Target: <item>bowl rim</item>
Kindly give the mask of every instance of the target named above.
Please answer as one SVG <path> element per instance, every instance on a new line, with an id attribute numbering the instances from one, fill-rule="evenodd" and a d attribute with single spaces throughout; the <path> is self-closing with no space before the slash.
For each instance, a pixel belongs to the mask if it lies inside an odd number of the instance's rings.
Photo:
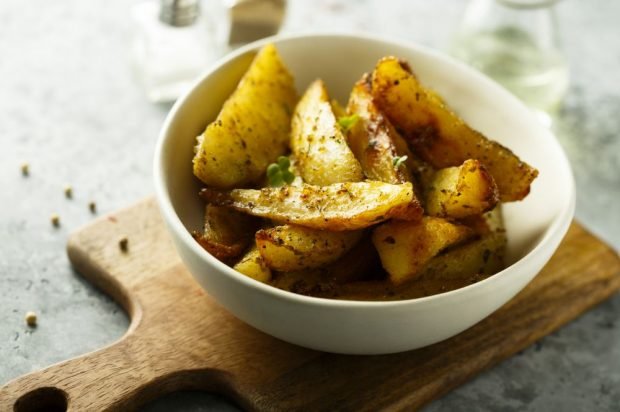
<path id="1" fill-rule="evenodd" d="M 529 110 L 521 101 L 501 86 L 482 73 L 436 49 L 389 36 L 379 35 L 357 31 L 308 31 L 276 35 L 261 39 L 243 46 L 224 56 L 209 66 L 187 91 L 174 104 L 166 116 L 159 133 L 154 153 L 153 172 L 156 199 L 162 214 L 170 230 L 175 231 L 182 242 L 197 256 L 233 280 L 275 298 L 312 306 L 339 308 L 349 308 L 402 307 L 410 305 L 435 302 L 456 297 L 498 281 L 509 272 L 519 272 L 523 267 L 536 260 L 538 255 L 544 255 L 552 246 L 550 256 L 554 253 L 568 229 L 575 213 L 576 195 L 575 182 L 570 163 L 561 145 L 551 130 L 545 130 L 550 142 L 559 155 L 559 160 L 567 172 L 566 179 L 569 200 L 548 226 L 535 247 L 517 261 L 492 276 L 477 282 L 454 290 L 419 298 L 388 301 L 345 300 L 307 296 L 294 293 L 252 279 L 240 273 L 211 255 L 195 241 L 177 214 L 165 184 L 163 152 L 170 135 L 168 131 L 178 112 L 198 86 L 208 78 L 211 74 L 237 58 L 266 44 L 309 38 L 332 38 L 379 42 L 413 50 L 433 57 L 457 66 L 478 81 L 485 83 L 524 109 Z M 537 120 L 533 112 L 530 112 L 532 120 L 544 128 L 545 126 Z"/>

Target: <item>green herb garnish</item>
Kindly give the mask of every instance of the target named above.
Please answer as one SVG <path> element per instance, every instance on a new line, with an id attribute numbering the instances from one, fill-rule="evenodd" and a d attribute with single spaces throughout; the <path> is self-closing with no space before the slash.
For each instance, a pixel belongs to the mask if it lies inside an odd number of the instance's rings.
<path id="1" fill-rule="evenodd" d="M 288 157 L 284 156 L 281 156 L 277 158 L 277 163 L 273 163 L 268 166 L 266 172 L 270 187 L 279 187 L 288 184 L 292 183 L 295 177 L 293 173 L 289 169 L 290 165 L 290 161 Z"/>
<path id="2" fill-rule="evenodd" d="M 359 116 L 356 114 L 354 114 L 350 116 L 345 116 L 339 117 L 337 121 L 343 132 L 343 133 L 347 133 L 357 122 L 359 120 Z"/>
<path id="3" fill-rule="evenodd" d="M 407 159 L 409 157 L 406 155 L 402 156 L 397 156 L 393 158 L 393 166 L 396 168 L 400 167 Z"/>

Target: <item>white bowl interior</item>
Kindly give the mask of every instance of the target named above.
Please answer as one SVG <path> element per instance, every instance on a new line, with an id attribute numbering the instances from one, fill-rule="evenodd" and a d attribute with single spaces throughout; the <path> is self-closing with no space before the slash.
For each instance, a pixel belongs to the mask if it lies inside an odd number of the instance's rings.
<path id="1" fill-rule="evenodd" d="M 277 47 L 285 62 L 295 77 L 300 95 L 313 79 L 323 78 L 332 96 L 345 103 L 352 86 L 364 72 L 371 71 L 379 58 L 388 55 L 395 55 L 408 61 L 423 83 L 439 92 L 451 107 L 473 127 L 511 149 L 524 160 L 538 169 L 540 174 L 533 185 L 531 193 L 524 201 L 508 204 L 504 209 L 509 242 L 507 262 L 512 264 L 537 246 L 553 222 L 567 213 L 571 213 L 574 193 L 572 175 L 567 161 L 556 140 L 548 130 L 536 121 L 532 113 L 511 95 L 486 77 L 438 53 L 422 48 L 362 37 L 325 35 L 311 38 L 297 37 L 282 39 L 277 42 Z M 253 49 L 245 48 L 219 62 L 173 110 L 166 138 L 161 148 L 162 174 L 173 207 L 184 226 L 189 230 L 201 228 L 204 204 L 197 194 L 201 185 L 191 172 L 191 163 L 195 139 L 214 118 L 250 63 L 254 53 Z"/>

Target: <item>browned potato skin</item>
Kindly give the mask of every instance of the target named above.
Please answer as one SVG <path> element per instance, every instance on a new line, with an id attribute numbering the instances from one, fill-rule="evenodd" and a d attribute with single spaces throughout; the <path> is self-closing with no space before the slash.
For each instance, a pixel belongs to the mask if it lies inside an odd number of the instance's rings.
<path id="1" fill-rule="evenodd" d="M 202 189 L 200 194 L 207 202 L 221 206 L 226 206 L 251 215 L 267 218 L 280 222 L 294 224 L 317 229 L 335 231 L 342 231 L 362 229 L 392 218 L 403 220 L 416 221 L 422 217 L 422 208 L 415 200 L 412 184 L 410 182 L 397 185 L 374 181 L 365 181 L 334 184 L 329 186 L 321 186 L 307 185 L 264 188 L 259 190 L 249 189 L 236 189 L 229 191 L 220 191 L 208 188 Z"/>
<path id="2" fill-rule="evenodd" d="M 376 278 L 382 271 L 378 255 L 369 237 L 364 237 L 349 251 L 336 261 L 320 269 L 301 270 L 277 273 L 272 279 L 271 284 L 278 288 L 300 294 L 309 295 L 332 293 L 339 289 L 342 285 L 355 281 L 359 281 L 370 278 Z"/>
<path id="3" fill-rule="evenodd" d="M 208 252 L 219 260 L 225 262 L 229 262 L 239 255 L 244 251 L 244 247 L 240 244 L 235 244 L 229 245 L 218 243 L 206 238 L 204 235 L 196 231 L 191 233 L 193 238 Z"/>
<path id="4" fill-rule="evenodd" d="M 412 147 L 416 154 L 436 168 L 457 166 L 469 158 L 477 159 L 485 165 L 495 180 L 500 192 L 500 198 L 503 202 L 521 200 L 529 193 L 531 182 L 536 178 L 538 171 L 522 161 L 508 149 L 469 127 L 463 120 L 453 113 L 435 92 L 422 86 L 406 64 L 393 56 L 381 59 L 372 75 L 372 94 L 378 104 Z"/>
<path id="5" fill-rule="evenodd" d="M 397 300 L 418 298 L 446 292 L 467 286 L 491 276 L 504 268 L 504 259 L 506 243 L 506 237 L 500 204 L 495 209 L 482 215 L 468 217 L 462 221 L 472 229 L 475 235 L 472 239 L 460 245 L 451 247 L 431 259 L 411 281 L 395 284 L 389 280 L 370 280 L 362 268 L 373 267 L 372 261 L 362 263 L 359 270 L 363 277 L 344 278 L 346 281 L 338 281 L 322 272 L 324 276 L 319 276 L 316 271 L 305 271 L 289 273 L 274 278 L 274 286 L 297 293 L 311 296 L 352 300 Z M 355 265 L 355 260 L 344 262 L 349 255 L 364 257 L 369 252 L 357 251 L 365 243 L 361 241 L 357 246 L 341 259 L 328 267 L 331 268 L 343 263 L 345 270 Z M 369 269 L 376 274 L 370 279 L 376 279 L 380 269 Z"/>
<path id="6" fill-rule="evenodd" d="M 316 80 L 308 88 L 295 108 L 291 124 L 291 149 L 297 160 L 301 176 L 306 183 L 321 186 L 336 183 L 361 181 L 363 176 L 361 167 L 348 146 L 336 119 L 325 85 L 322 80 Z"/>
<path id="7" fill-rule="evenodd" d="M 470 276 L 475 274 L 485 277 L 491 276 L 504 268 L 504 258 L 507 241 L 500 203 L 492 210 L 480 215 L 471 216 L 459 221 L 472 229 L 476 235 L 473 239 L 461 245 L 451 248 L 432 259 L 424 268 L 420 278 L 433 279 L 455 279 Z"/>
<path id="8" fill-rule="evenodd" d="M 260 50 L 234 92 L 226 101 L 217 117 L 199 138 L 193 163 L 193 172 L 202 181 L 209 186 L 222 189 L 247 186 L 255 183 L 263 177 L 267 166 L 288 150 L 291 117 L 297 98 L 293 79 L 272 44 L 268 44 Z"/>
<path id="9" fill-rule="evenodd" d="M 400 284 L 395 284 L 389 280 L 356 281 L 340 284 L 322 279 L 308 278 L 301 278 L 294 282 L 290 282 L 285 289 L 297 293 L 318 297 L 351 300 L 398 300 L 419 298 L 447 292 L 467 286 L 482 280 L 500 271 L 504 266 L 503 261 L 506 239 L 502 233 L 494 232 L 481 238 L 470 241 L 460 246 L 454 247 L 432 258 L 421 270 L 418 276 L 411 280 Z"/>
<path id="10" fill-rule="evenodd" d="M 271 284 L 282 289 L 309 296 L 350 300 L 394 300 L 411 299 L 438 294 L 464 287 L 484 279 L 502 270 L 504 266 L 506 239 L 500 204 L 495 209 L 482 215 L 471 216 L 463 221 L 475 232 L 474 238 L 460 245 L 451 247 L 429 260 L 414 279 L 400 284 L 395 284 L 389 280 L 374 280 L 381 271 L 376 251 L 370 242 L 361 241 L 342 258 L 322 269 L 279 273 L 272 278 Z"/>
<path id="11" fill-rule="evenodd" d="M 501 270 L 504 266 L 503 260 L 505 253 L 506 238 L 504 232 L 492 232 L 482 237 L 471 241 L 462 245 L 452 248 L 430 260 L 423 269 L 419 279 L 453 280 L 476 275 L 487 277 Z"/>
<path id="12" fill-rule="evenodd" d="M 229 261 L 240 255 L 248 246 L 257 227 L 254 219 L 229 208 L 222 207 L 209 204 L 205 209 L 205 220 L 203 233 L 194 232 L 192 234 L 202 247 L 218 259 L 224 261 Z"/>
<path id="13" fill-rule="evenodd" d="M 358 121 L 349 131 L 347 135 L 349 146 L 360 163 L 365 176 L 369 179 L 395 184 L 412 181 L 412 176 L 405 164 L 395 167 L 394 160 L 397 156 L 407 155 L 408 151 L 399 153 L 395 146 L 394 140 L 400 137 L 389 121 L 379 110 L 373 102 L 366 76 L 355 84 L 350 96 L 347 108 L 349 114 L 358 116 Z"/>
<path id="14" fill-rule="evenodd" d="M 465 241 L 473 237 L 475 233 L 471 228 L 463 225 L 452 223 L 447 220 L 440 218 L 426 216 L 419 222 L 390 221 L 376 228 L 373 233 L 372 240 L 379 254 L 383 267 L 388 273 L 390 281 L 395 284 L 401 284 L 415 278 L 432 258 L 448 247 Z"/>
<path id="15" fill-rule="evenodd" d="M 496 206 L 499 200 L 499 191 L 493 178 L 478 160 L 468 159 L 461 166 L 442 169 L 436 172 L 434 177 L 426 191 L 425 210 L 430 216 L 446 217 L 458 219 L 481 214 L 490 210 Z"/>
<path id="16" fill-rule="evenodd" d="M 272 276 L 272 273 L 269 267 L 268 268 L 257 249 L 256 245 L 253 245 L 233 268 L 239 272 L 247 276 L 264 283 L 269 282 Z"/>
<path id="17" fill-rule="evenodd" d="M 319 268 L 336 260 L 354 246 L 362 236 L 363 232 L 359 231 L 333 232 L 307 228 L 294 225 L 284 225 L 258 231 L 255 236 L 257 248 L 267 266 L 274 270 L 283 271 L 290 271 Z"/>

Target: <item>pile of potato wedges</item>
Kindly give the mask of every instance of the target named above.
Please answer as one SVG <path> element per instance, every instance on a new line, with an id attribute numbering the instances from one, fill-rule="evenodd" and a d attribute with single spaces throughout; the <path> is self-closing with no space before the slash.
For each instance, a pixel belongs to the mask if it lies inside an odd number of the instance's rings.
<path id="1" fill-rule="evenodd" d="M 192 234 L 208 252 L 246 276 L 295 293 L 326 298 L 365 300 L 390 300 L 415 298 L 453 290 L 478 281 L 502 270 L 506 236 L 501 214 L 501 203 L 521 200 L 527 195 L 538 172 L 506 148 L 471 128 L 432 90 L 422 85 L 408 64 L 392 56 L 381 59 L 371 73 L 364 74 L 353 87 L 345 108 L 330 98 L 326 85 L 319 79 L 311 83 L 299 99 L 292 76 L 272 44 L 261 49 L 216 118 L 198 138 L 192 172 L 206 185 L 199 193 L 206 203 L 204 228 Z"/>

